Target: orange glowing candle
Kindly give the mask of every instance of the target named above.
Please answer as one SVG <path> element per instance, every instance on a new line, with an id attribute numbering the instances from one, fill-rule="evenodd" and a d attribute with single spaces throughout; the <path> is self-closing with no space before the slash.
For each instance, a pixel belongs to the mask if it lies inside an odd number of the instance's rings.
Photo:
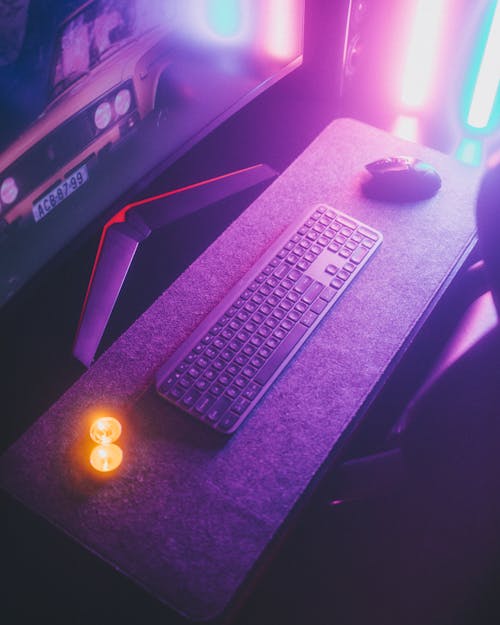
<path id="1" fill-rule="evenodd" d="M 98 445 L 94 447 L 90 455 L 90 462 L 93 468 L 100 472 L 110 472 L 116 469 L 121 464 L 123 457 L 123 451 L 118 445 L 112 444 L 106 444 L 102 445 Z"/>
<path id="2" fill-rule="evenodd" d="M 106 445 L 114 442 L 121 436 L 122 427 L 119 421 L 113 417 L 105 416 L 97 419 L 93 422 L 90 428 L 90 436 L 94 442 L 95 442 L 99 445 Z"/>

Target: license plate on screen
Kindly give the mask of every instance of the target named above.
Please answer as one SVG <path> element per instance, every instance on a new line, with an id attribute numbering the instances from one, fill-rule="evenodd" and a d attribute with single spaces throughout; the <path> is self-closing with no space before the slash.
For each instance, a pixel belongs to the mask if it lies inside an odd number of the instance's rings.
<path id="1" fill-rule="evenodd" d="M 54 208 L 85 183 L 89 178 L 87 165 L 83 165 L 73 172 L 63 181 L 53 188 L 40 199 L 33 203 L 32 211 L 35 221 L 39 221 L 54 209 Z"/>

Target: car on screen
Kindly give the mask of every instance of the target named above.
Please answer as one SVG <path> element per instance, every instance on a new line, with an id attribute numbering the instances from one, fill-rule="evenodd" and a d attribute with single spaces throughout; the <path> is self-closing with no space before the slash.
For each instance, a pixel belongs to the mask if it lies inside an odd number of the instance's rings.
<path id="1" fill-rule="evenodd" d="M 0 219 L 3 231 L 12 224 L 39 222 L 87 183 L 104 157 L 121 145 L 146 117 L 164 106 L 158 99 L 162 74 L 170 64 L 170 36 L 172 25 L 168 12 L 171 5 L 160 0 L 92 0 L 85 3 L 62 23 L 55 41 L 50 80 L 50 101 L 41 114 L 0 156 Z"/>

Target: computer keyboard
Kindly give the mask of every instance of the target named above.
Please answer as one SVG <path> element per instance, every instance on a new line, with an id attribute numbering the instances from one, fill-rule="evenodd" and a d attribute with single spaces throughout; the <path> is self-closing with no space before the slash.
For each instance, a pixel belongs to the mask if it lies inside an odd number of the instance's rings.
<path id="1" fill-rule="evenodd" d="M 157 373 L 156 387 L 159 394 L 177 407 L 218 431 L 229 434 L 237 429 L 322 319 L 366 264 L 382 241 L 382 236 L 378 231 L 327 205 L 321 204 L 311 209 L 286 230 L 165 363 Z"/>

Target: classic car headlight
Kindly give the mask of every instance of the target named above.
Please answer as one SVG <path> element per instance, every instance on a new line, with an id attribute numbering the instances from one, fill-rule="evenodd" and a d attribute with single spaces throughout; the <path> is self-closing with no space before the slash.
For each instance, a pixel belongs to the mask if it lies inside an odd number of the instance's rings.
<path id="1" fill-rule="evenodd" d="M 114 107 L 116 114 L 121 116 L 127 113 L 130 108 L 131 104 L 131 93 L 129 89 L 121 89 L 116 95 L 114 101 Z"/>
<path id="2" fill-rule="evenodd" d="M 19 193 L 19 189 L 13 177 L 9 177 L 4 179 L 0 187 L 0 198 L 3 204 L 12 204 L 16 199 Z"/>
<path id="3" fill-rule="evenodd" d="M 99 130 L 103 130 L 108 126 L 111 121 L 112 117 L 112 108 L 110 103 L 106 101 L 102 101 L 97 107 L 94 114 L 94 122 L 96 126 Z"/>

